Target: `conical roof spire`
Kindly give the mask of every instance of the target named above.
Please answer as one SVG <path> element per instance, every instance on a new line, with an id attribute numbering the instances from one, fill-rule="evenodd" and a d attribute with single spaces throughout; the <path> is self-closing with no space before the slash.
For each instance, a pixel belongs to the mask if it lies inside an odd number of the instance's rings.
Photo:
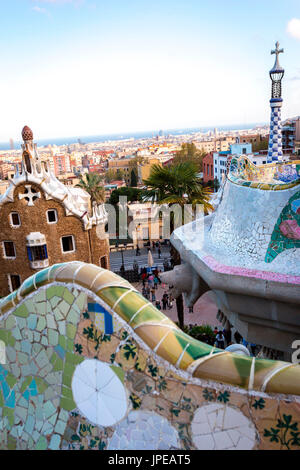
<path id="1" fill-rule="evenodd" d="M 27 126 L 24 126 L 23 130 L 22 131 L 22 137 L 24 142 L 28 141 L 32 141 L 33 139 L 33 133 L 31 129 Z"/>

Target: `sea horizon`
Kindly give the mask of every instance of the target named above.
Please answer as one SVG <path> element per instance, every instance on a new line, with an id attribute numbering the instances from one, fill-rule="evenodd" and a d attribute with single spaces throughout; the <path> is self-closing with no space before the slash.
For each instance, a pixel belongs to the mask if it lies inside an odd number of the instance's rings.
<path id="1" fill-rule="evenodd" d="M 78 143 L 79 139 L 83 144 L 96 143 L 110 141 L 114 141 L 130 139 L 154 138 L 159 134 L 160 130 L 150 131 L 129 132 L 123 133 L 103 134 L 86 136 L 81 135 L 70 137 L 64 137 L 44 139 L 35 139 L 35 141 L 39 147 L 51 145 L 63 146 Z M 175 136 L 200 132 L 206 133 L 215 129 L 219 131 L 231 131 L 255 129 L 253 128 L 267 125 L 267 123 L 251 123 L 249 124 L 223 125 L 224 126 L 210 126 L 187 128 L 166 129 L 162 130 L 164 136 L 173 135 Z M 11 150 L 10 146 L 10 142 L 0 142 L 0 150 Z M 22 140 L 14 141 L 14 149 L 17 150 L 21 148 Z"/>

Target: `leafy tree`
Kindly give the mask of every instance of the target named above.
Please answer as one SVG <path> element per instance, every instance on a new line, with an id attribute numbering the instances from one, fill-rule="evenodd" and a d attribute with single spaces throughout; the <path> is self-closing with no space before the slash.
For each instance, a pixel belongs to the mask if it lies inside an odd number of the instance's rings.
<path id="1" fill-rule="evenodd" d="M 124 177 L 124 172 L 122 169 L 118 169 L 116 170 L 111 168 L 109 169 L 108 169 L 105 175 L 105 180 L 108 184 L 109 183 L 115 180 L 122 180 Z"/>
<path id="2" fill-rule="evenodd" d="M 85 175 L 85 179 L 83 175 L 80 180 L 76 187 L 79 187 L 84 190 L 90 195 L 91 199 L 92 206 L 95 202 L 97 204 L 105 202 L 105 191 L 102 185 L 103 181 L 101 176 L 95 173 L 89 173 Z"/>
<path id="3" fill-rule="evenodd" d="M 266 150 L 268 149 L 268 145 L 269 143 L 268 138 L 265 138 L 261 140 L 252 144 L 252 151 L 254 152 L 258 152 L 262 150 Z"/>
<path id="4" fill-rule="evenodd" d="M 206 155 L 207 154 L 203 151 L 198 149 L 197 148 L 194 143 L 184 143 L 179 151 L 177 151 L 172 164 L 176 166 L 179 163 L 190 162 L 194 164 L 199 172 L 203 172 L 203 159 Z"/>
<path id="5" fill-rule="evenodd" d="M 121 187 L 113 191 L 112 192 L 110 196 L 109 203 L 113 205 L 116 205 L 119 201 L 119 197 L 122 196 L 126 196 L 128 201 L 128 202 L 132 202 L 141 201 L 142 199 L 142 192 L 140 189 L 136 188 Z"/>
<path id="6" fill-rule="evenodd" d="M 137 177 L 136 172 L 133 168 L 131 171 L 131 179 L 130 186 L 133 188 L 137 186 Z"/>
<path id="7" fill-rule="evenodd" d="M 188 161 L 184 161 L 170 167 L 162 167 L 159 165 L 153 165 L 149 178 L 143 181 L 148 189 L 143 191 L 144 197 L 160 204 L 179 204 L 183 208 L 185 204 L 191 204 L 195 211 L 196 204 L 203 204 L 206 215 L 213 210 L 213 206 L 209 203 L 210 195 L 209 191 L 201 185 L 198 176 L 198 170 L 194 163 Z M 184 326 L 184 317 L 183 298 L 181 294 L 176 300 L 179 325 L 182 329 Z M 181 264 L 180 256 L 173 246 L 171 252 L 175 265 Z M 171 213 L 171 233 L 174 229 L 175 223 L 173 213 Z M 182 223 L 182 220 L 177 222 Z"/>

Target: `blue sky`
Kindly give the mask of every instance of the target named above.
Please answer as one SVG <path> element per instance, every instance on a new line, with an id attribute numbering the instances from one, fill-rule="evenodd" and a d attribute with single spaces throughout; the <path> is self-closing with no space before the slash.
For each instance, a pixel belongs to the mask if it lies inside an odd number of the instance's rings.
<path id="1" fill-rule="evenodd" d="M 1 65 L 0 82 L 2 125 L 0 129 L 0 141 L 6 141 L 11 137 L 17 140 L 24 124 L 31 126 L 37 138 L 45 138 L 183 127 L 262 122 L 269 120 L 270 79 L 267 75 L 275 60 L 269 53 L 278 39 L 285 52 L 279 59 L 285 68 L 283 118 L 300 114 L 300 0 L 151 0 L 9 0 L 1 3 L 0 28 L 0 49 Z"/>

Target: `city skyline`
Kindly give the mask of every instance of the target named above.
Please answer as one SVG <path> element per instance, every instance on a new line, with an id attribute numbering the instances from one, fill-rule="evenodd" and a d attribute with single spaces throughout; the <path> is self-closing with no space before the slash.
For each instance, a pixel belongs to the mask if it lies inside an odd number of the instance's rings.
<path id="1" fill-rule="evenodd" d="M 274 62 L 270 53 L 277 39 L 285 50 L 281 61 L 286 71 L 283 87 L 283 119 L 297 115 L 300 98 L 299 86 L 300 72 L 296 59 L 299 55 L 300 39 L 300 7 L 295 0 L 268 2 L 248 1 L 238 4 L 232 0 L 225 3 L 216 0 L 209 5 L 191 0 L 183 2 L 179 0 L 147 3 L 143 1 L 113 2 L 78 0 L 26 0 L 9 2 L 2 7 L 1 28 L 2 58 L 3 72 L 0 79 L 2 94 L 2 114 L 6 125 L 0 129 L 0 142 L 8 142 L 10 138 L 19 141 L 19 130 L 26 123 L 33 127 L 40 139 L 137 132 L 154 129 L 198 128 L 222 125 L 244 124 L 269 121 L 269 101 L 271 84 L 268 73 Z"/>

